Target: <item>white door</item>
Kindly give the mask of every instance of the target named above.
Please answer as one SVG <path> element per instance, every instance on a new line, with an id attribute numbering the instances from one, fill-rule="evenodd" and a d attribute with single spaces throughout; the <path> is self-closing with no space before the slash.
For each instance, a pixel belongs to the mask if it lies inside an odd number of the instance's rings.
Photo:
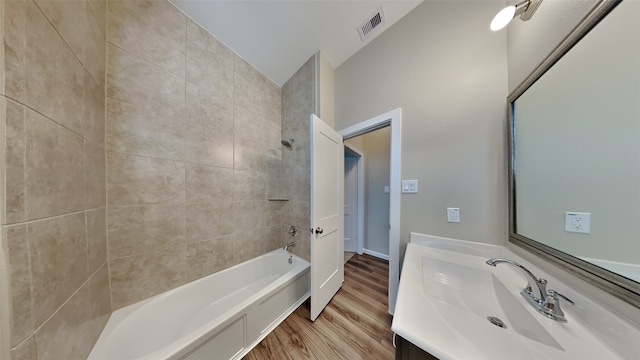
<path id="1" fill-rule="evenodd" d="M 357 187 L 358 181 L 358 158 L 351 156 L 344 158 L 344 171 L 345 176 L 344 191 L 344 251 L 353 252 L 357 252 L 358 200 L 358 191 Z"/>
<path id="2" fill-rule="evenodd" d="M 344 279 L 344 227 L 344 201 L 343 192 L 344 170 L 344 148 L 342 136 L 312 113 L 311 118 L 311 223 L 311 321 L 315 320 L 340 288 Z"/>

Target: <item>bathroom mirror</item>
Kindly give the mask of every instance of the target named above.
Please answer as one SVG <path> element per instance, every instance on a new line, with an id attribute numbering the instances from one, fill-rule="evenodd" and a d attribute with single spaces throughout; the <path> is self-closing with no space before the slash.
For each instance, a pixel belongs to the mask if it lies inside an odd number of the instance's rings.
<path id="1" fill-rule="evenodd" d="M 636 18 L 640 11 L 640 1 L 600 1 L 583 21 L 521 85 L 508 99 L 510 112 L 510 241 L 531 251 L 633 305 L 640 308 L 640 26 Z"/>

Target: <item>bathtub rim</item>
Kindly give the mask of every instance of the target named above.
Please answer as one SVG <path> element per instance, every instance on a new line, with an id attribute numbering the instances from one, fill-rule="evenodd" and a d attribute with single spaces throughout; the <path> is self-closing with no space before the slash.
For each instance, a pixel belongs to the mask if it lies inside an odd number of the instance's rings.
<path id="1" fill-rule="evenodd" d="M 282 254 L 293 258 L 295 262 L 294 266 L 281 276 L 249 297 L 228 309 L 223 313 L 183 336 L 150 353 L 127 360 L 180 359 L 196 350 L 204 344 L 208 338 L 223 330 L 237 319 L 233 315 L 243 312 L 255 303 L 261 303 L 291 283 L 304 276 L 310 271 L 310 263 L 296 255 L 282 249 L 276 249 L 223 270 L 192 281 L 175 288 L 116 310 L 111 315 L 90 353 L 88 360 L 112 360 L 107 357 L 111 336 L 125 319 L 149 303 L 159 301 L 185 288 L 194 286 L 195 282 L 214 276 L 229 272 L 248 263 L 264 257 Z M 310 289 L 301 299 L 276 320 L 274 328 L 310 297 Z M 259 336 L 260 341 L 273 329 L 269 329 Z M 260 342 L 259 341 L 244 348 L 249 350 Z M 96 355 L 92 356 L 96 350 Z"/>

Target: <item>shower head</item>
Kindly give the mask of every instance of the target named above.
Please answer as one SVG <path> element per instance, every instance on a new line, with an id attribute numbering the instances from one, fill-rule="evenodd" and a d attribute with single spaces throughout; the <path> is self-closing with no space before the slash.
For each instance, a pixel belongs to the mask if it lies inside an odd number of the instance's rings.
<path id="1" fill-rule="evenodd" d="M 287 148 L 291 149 L 292 148 L 292 144 L 294 141 L 294 139 L 290 139 L 288 140 L 281 140 L 281 144 Z"/>

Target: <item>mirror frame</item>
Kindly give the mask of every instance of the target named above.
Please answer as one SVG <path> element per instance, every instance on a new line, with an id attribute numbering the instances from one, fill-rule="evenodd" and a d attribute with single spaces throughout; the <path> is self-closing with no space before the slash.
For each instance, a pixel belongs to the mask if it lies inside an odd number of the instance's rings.
<path id="1" fill-rule="evenodd" d="M 640 309 L 640 283 L 639 283 L 546 245 L 516 233 L 516 183 L 514 161 L 515 163 L 515 146 L 514 139 L 515 131 L 513 114 L 514 110 L 513 103 L 534 83 L 591 30 L 612 10 L 623 0 L 600 0 L 573 30 L 507 98 L 508 108 L 509 164 L 508 168 L 509 180 L 509 241 L 543 259 L 634 306 Z"/>

